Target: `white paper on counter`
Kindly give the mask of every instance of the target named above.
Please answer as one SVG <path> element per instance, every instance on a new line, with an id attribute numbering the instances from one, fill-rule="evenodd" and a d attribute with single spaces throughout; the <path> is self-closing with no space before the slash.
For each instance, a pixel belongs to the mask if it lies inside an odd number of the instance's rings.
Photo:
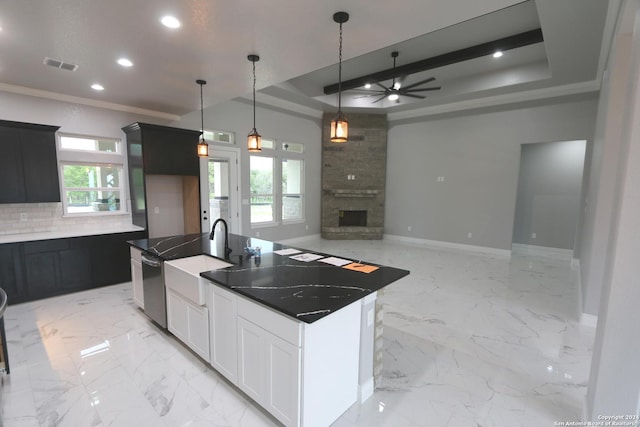
<path id="1" fill-rule="evenodd" d="M 272 252 L 279 255 L 287 256 L 285 255 L 291 255 L 301 253 L 302 251 L 292 248 L 287 248 L 289 249 L 285 249 L 274 251 Z"/>
<path id="2" fill-rule="evenodd" d="M 353 261 L 335 257 L 328 257 L 320 260 L 318 261 L 322 262 L 336 266 L 340 266 L 339 267 L 352 263 Z"/>
<path id="3" fill-rule="evenodd" d="M 292 259 L 298 260 L 299 261 L 308 262 L 316 260 L 317 260 L 324 257 L 321 255 L 310 253 L 306 253 L 302 254 L 296 255 L 289 257 Z"/>

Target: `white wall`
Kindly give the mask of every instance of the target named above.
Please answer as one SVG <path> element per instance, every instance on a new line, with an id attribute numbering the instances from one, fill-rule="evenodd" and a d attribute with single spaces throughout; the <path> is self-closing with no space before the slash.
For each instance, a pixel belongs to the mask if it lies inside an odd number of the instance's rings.
<path id="1" fill-rule="evenodd" d="M 321 116 L 315 117 L 258 106 L 256 110 L 256 128 L 263 138 L 276 140 L 280 142 L 292 142 L 303 143 L 305 147 L 305 222 L 285 224 L 267 227 L 252 228 L 250 222 L 250 204 L 241 204 L 242 234 L 255 237 L 258 231 L 261 238 L 277 241 L 311 235 L 320 234 L 321 158 L 321 143 L 322 125 Z M 240 188 L 241 198 L 248 201 L 250 193 L 249 178 L 249 154 L 246 148 L 246 137 L 253 126 L 253 117 L 252 106 L 249 102 L 229 101 L 223 104 L 207 108 L 204 112 L 204 129 L 235 132 L 236 145 L 240 150 L 240 160 L 241 181 Z M 198 111 L 184 116 L 171 126 L 200 129 L 200 112 Z M 282 155 L 282 150 L 278 147 L 274 154 L 278 156 Z M 213 143 L 209 149 L 216 151 Z M 263 150 L 265 154 L 271 150 Z"/>
<path id="2" fill-rule="evenodd" d="M 640 299 L 640 264 L 637 259 L 640 251 L 640 29 L 640 3 L 636 0 L 623 1 L 623 18 L 630 18 L 629 28 L 619 27 L 614 43 L 614 53 L 608 64 L 612 84 L 607 97 L 603 95 L 600 108 L 603 118 L 598 125 L 605 127 L 598 133 L 605 136 L 602 142 L 605 154 L 600 159 L 599 176 L 594 176 L 602 184 L 613 181 L 612 197 L 602 197 L 602 192 L 611 190 L 603 185 L 599 185 L 592 216 L 598 216 L 603 204 L 610 203 L 611 215 L 593 225 L 585 225 L 585 236 L 590 235 L 592 250 L 585 252 L 586 256 L 582 261 L 587 265 L 594 262 L 597 255 L 604 258 L 602 278 L 600 282 L 593 282 L 593 276 L 587 286 L 603 286 L 599 303 L 598 318 L 587 397 L 587 419 L 596 421 L 601 415 L 640 415 L 640 364 L 637 359 L 640 352 L 640 311 L 637 306 Z M 607 245 L 602 248 L 596 237 L 605 232 L 609 234 Z M 613 156 L 615 165 L 610 169 L 607 164 L 607 155 Z M 619 127 L 615 133 L 609 128 L 614 124 Z M 614 152 L 610 151 L 613 147 L 618 149 Z M 618 86 L 625 89 L 617 91 Z"/>
<path id="3" fill-rule="evenodd" d="M 592 140 L 597 101 L 597 93 L 580 96 L 486 109 L 389 123 L 385 225 L 385 234 L 510 250 L 511 246 L 518 179 L 521 144 L 567 140 Z M 441 182 L 436 181 L 439 176 L 445 179 Z"/>

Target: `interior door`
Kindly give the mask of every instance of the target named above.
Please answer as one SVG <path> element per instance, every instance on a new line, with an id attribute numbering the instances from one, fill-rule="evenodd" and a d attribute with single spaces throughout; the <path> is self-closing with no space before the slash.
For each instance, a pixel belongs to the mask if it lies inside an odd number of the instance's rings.
<path id="1" fill-rule="evenodd" d="M 201 190 L 201 220 L 203 233 L 210 229 L 213 222 L 219 218 L 223 218 L 229 226 L 229 232 L 241 234 L 241 225 L 239 204 L 239 182 L 238 149 L 230 148 L 215 147 L 210 145 L 209 158 L 201 158 L 200 168 Z"/>

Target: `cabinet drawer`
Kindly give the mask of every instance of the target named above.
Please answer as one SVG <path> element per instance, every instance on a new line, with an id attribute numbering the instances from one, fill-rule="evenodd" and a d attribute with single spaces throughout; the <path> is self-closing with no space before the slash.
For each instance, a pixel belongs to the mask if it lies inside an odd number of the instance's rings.
<path id="1" fill-rule="evenodd" d="M 268 325 L 268 331 L 299 348 L 302 344 L 302 322 L 291 319 L 257 303 L 242 297 L 238 297 L 238 315 L 256 325 Z"/>

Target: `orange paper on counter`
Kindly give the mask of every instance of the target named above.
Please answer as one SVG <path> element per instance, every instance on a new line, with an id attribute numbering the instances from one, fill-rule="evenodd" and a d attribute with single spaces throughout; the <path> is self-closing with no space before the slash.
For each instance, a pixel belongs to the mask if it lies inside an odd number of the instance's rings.
<path id="1" fill-rule="evenodd" d="M 351 270 L 365 273 L 369 273 L 374 271 L 378 269 L 379 267 L 371 265 L 367 265 L 358 263 L 352 263 L 341 267 L 343 268 Z"/>

